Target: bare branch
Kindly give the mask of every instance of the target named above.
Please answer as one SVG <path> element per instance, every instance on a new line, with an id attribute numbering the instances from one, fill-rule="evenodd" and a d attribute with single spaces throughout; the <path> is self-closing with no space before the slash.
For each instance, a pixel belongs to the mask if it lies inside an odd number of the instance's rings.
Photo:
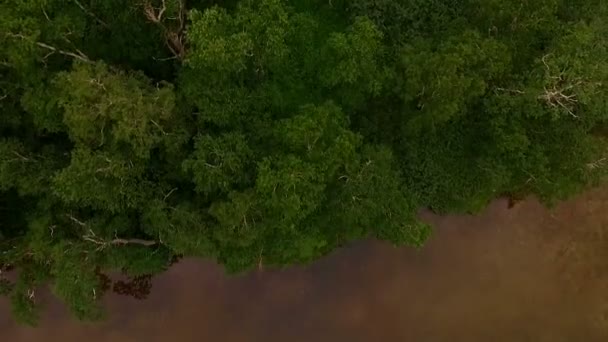
<path id="1" fill-rule="evenodd" d="M 178 190 L 178 188 L 174 188 L 171 190 L 164 196 L 163 201 L 167 201 L 166 200 L 171 194 L 177 190 Z"/>
<path id="2" fill-rule="evenodd" d="M 578 102 L 577 95 L 574 93 L 567 94 L 575 87 L 586 82 L 580 79 L 568 80 L 564 76 L 565 70 L 563 70 L 556 76 L 551 75 L 551 69 L 546 60 L 550 54 L 543 56 L 541 60 L 547 70 L 548 77 L 553 80 L 550 89 L 544 88 L 544 93 L 538 96 L 538 100 L 543 100 L 548 106 L 555 108 L 560 108 L 566 111 L 571 116 L 578 119 L 578 116 L 573 112 L 575 107 Z M 569 82 L 564 85 L 567 81 Z"/>
<path id="3" fill-rule="evenodd" d="M 161 0 L 162 2 L 162 7 L 159 12 L 158 15 L 158 19 L 159 21 L 162 20 L 162 17 L 164 13 L 166 10 L 166 5 L 165 0 Z"/>
<path id="4" fill-rule="evenodd" d="M 51 51 L 48 53 L 42 58 L 45 65 L 46 65 L 46 61 L 48 58 L 49 57 L 55 53 L 55 51 Z"/>
<path id="5" fill-rule="evenodd" d="M 572 108 L 578 101 L 576 98 L 576 94 L 568 95 L 564 94 L 562 89 L 557 89 L 553 88 L 555 89 L 549 90 L 545 89 L 545 93 L 540 95 L 538 98 L 545 101 L 549 106 L 554 107 L 560 107 L 567 111 L 574 119 L 579 117 L 574 113 Z"/>
<path id="6" fill-rule="evenodd" d="M 77 59 L 89 64 L 94 63 L 83 53 L 80 50 L 76 49 L 77 53 L 62 50 L 55 47 L 42 42 L 32 42 L 38 46 L 57 53 Z M 6 33 L 7 36 L 15 38 L 19 38 L 24 40 L 31 41 L 30 37 L 27 37 L 22 34 Z M 51 54 L 49 54 L 45 57 L 47 57 Z"/>
<path id="7" fill-rule="evenodd" d="M 118 238 L 110 241 L 109 242 L 110 244 L 117 245 L 135 244 L 139 245 L 148 246 L 152 246 L 157 244 L 157 242 L 152 240 L 134 239 L 136 238 L 130 239 L 126 239 Z"/>
<path id="8" fill-rule="evenodd" d="M 168 133 L 166 133 L 162 127 L 155 121 L 151 119 L 150 121 L 161 131 L 163 135 L 168 135 Z"/>
<path id="9" fill-rule="evenodd" d="M 79 220 L 73 216 L 69 214 L 66 214 L 67 217 L 74 222 L 83 227 L 86 227 L 87 225 L 87 224 Z"/>
<path id="10" fill-rule="evenodd" d="M 184 4 L 184 0 L 177 0 L 179 6 L 177 16 L 167 19 L 178 20 L 178 27 L 171 29 L 163 22 L 163 16 L 166 10 L 166 5 L 165 0 L 162 0 L 162 7 L 159 9 L 155 9 L 151 4 L 149 0 L 145 0 L 143 4 L 143 12 L 146 18 L 151 22 L 161 27 L 165 35 L 165 42 L 168 48 L 175 57 L 176 58 L 182 60 L 185 54 L 185 48 L 183 42 L 183 34 L 185 26 L 185 22 L 186 12 Z"/>
<path id="11" fill-rule="evenodd" d="M 51 21 L 51 20 L 46 11 L 45 10 L 43 5 L 41 5 L 41 9 L 44 15 L 47 20 L 47 21 Z"/>
<path id="12" fill-rule="evenodd" d="M 91 242 L 100 246 L 101 250 L 102 249 L 110 245 L 122 245 L 133 244 L 145 246 L 152 246 L 157 244 L 157 242 L 152 240 L 134 239 L 125 239 L 119 238 L 111 240 L 104 240 L 95 236 L 85 235 L 81 237 L 87 241 Z"/>
<path id="13" fill-rule="evenodd" d="M 18 152 L 14 150 L 12 152 L 15 156 L 19 157 L 22 161 L 28 162 L 32 160 L 31 159 L 24 156 Z"/>
<path id="14" fill-rule="evenodd" d="M 263 262 L 263 257 L 264 247 L 262 247 L 259 253 L 259 255 L 258 260 L 259 258 L 258 265 L 258 270 L 262 271 L 264 267 Z"/>
<path id="15" fill-rule="evenodd" d="M 78 0 L 73 0 L 73 1 L 81 10 L 94 19 L 100 24 L 104 27 L 108 29 L 111 27 L 92 12 L 88 9 L 83 6 Z"/>
<path id="16" fill-rule="evenodd" d="M 151 21 L 157 24 L 160 24 L 162 20 L 163 15 L 166 10 L 166 5 L 165 0 L 162 0 L 162 7 L 158 10 L 158 14 L 155 8 L 153 7 L 149 1 L 145 1 L 144 4 L 144 13 L 147 18 Z"/>
<path id="17" fill-rule="evenodd" d="M 607 159 L 608 158 L 601 158 L 601 159 L 591 162 L 586 165 L 588 169 L 593 170 L 600 168 L 604 166 Z"/>
<path id="18" fill-rule="evenodd" d="M 495 87 L 497 88 L 493 88 L 497 91 L 512 93 L 519 94 L 525 94 L 525 92 L 520 90 L 514 89 L 510 89 L 498 87 Z"/>
<path id="19" fill-rule="evenodd" d="M 178 58 L 178 56 L 174 56 L 176 55 L 169 57 L 165 58 L 161 58 L 151 57 L 156 61 L 166 61 L 173 60 Z"/>
<path id="20" fill-rule="evenodd" d="M 82 235 L 82 239 L 90 242 L 99 246 L 97 250 L 101 250 L 109 246 L 114 245 L 123 245 L 132 244 L 146 246 L 152 246 L 158 244 L 158 242 L 153 240 L 148 240 L 133 238 L 120 238 L 115 235 L 115 239 L 109 240 L 103 239 L 97 236 L 93 230 L 87 227 L 89 226 L 85 223 L 68 214 L 67 216 L 73 221 L 79 225 L 83 227 L 88 229 L 86 234 Z"/>
<path id="21" fill-rule="evenodd" d="M 544 55 L 541 59 L 542 62 L 545 66 L 548 72 L 550 73 L 551 70 L 547 62 L 546 63 L 546 58 L 550 56 L 552 54 L 548 54 Z"/>
<path id="22" fill-rule="evenodd" d="M 100 132 L 101 140 L 99 146 L 100 147 L 104 145 L 105 141 L 105 137 L 104 133 L 106 122 L 106 120 L 104 120 L 102 124 L 102 126 Z"/>
<path id="23" fill-rule="evenodd" d="M 117 238 L 110 240 L 105 240 L 98 237 L 90 228 L 88 233 L 82 236 L 83 240 L 91 242 L 99 246 L 98 249 L 101 250 L 109 246 L 114 245 L 123 245 L 132 244 L 146 246 L 152 246 L 158 244 L 158 242 L 153 240 L 147 240 L 134 238 L 130 239 L 121 238 Z"/>
<path id="24" fill-rule="evenodd" d="M 75 53 L 62 50 L 56 48 L 47 44 L 40 42 L 35 42 L 35 44 L 41 47 L 45 48 L 63 55 L 71 57 L 82 61 L 86 63 L 91 64 L 93 63 L 86 55 L 77 49 L 76 49 L 78 53 Z"/>

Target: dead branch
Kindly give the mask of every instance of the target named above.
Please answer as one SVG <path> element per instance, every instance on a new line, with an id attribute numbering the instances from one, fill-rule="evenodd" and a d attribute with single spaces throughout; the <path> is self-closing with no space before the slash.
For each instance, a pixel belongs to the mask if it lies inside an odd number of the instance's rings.
<path id="1" fill-rule="evenodd" d="M 79 225 L 86 228 L 87 224 L 79 220 L 73 216 L 69 214 L 66 214 L 67 217 L 74 222 Z"/>
<path id="2" fill-rule="evenodd" d="M 158 242 L 153 240 L 148 240 L 132 238 L 131 239 L 119 238 L 115 238 L 111 240 L 107 240 L 99 238 L 90 228 L 87 233 L 81 237 L 83 240 L 91 242 L 99 246 L 97 250 L 101 250 L 109 246 L 116 245 L 125 245 L 132 244 L 146 246 L 152 246 L 158 244 Z"/>
<path id="3" fill-rule="evenodd" d="M 548 73 L 552 72 L 550 67 L 546 61 L 547 57 L 548 57 L 552 54 L 548 54 L 544 55 L 541 59 L 542 62 L 546 68 Z"/>
<path id="4" fill-rule="evenodd" d="M 77 59 L 86 63 L 91 64 L 93 63 L 89 58 L 80 51 L 76 49 L 78 53 L 75 53 L 62 50 L 56 48 L 47 44 L 40 42 L 35 42 L 35 44 L 41 47 L 48 49 L 57 53 Z"/>
<path id="5" fill-rule="evenodd" d="M 82 239 L 92 243 L 98 245 L 98 250 L 101 250 L 109 246 L 115 245 L 126 245 L 130 244 L 146 246 L 152 246 L 158 244 L 158 242 L 153 240 L 148 240 L 133 238 L 120 238 L 116 236 L 114 239 L 109 240 L 98 237 L 94 231 L 89 228 L 88 224 L 80 220 L 69 214 L 65 214 L 68 218 L 80 226 L 87 229 L 86 234 L 82 235 Z"/>
<path id="6" fill-rule="evenodd" d="M 177 190 L 178 190 L 178 188 L 174 188 L 172 189 L 164 196 L 163 201 L 166 201 L 167 198 L 171 196 L 171 194 Z"/>
<path id="7" fill-rule="evenodd" d="M 134 239 L 136 238 L 130 239 L 126 239 L 119 238 L 109 241 L 110 244 L 118 245 L 133 244 L 134 244 L 146 246 L 152 246 L 157 244 L 157 242 L 152 240 Z"/>
<path id="8" fill-rule="evenodd" d="M 48 14 L 45 10 L 43 5 L 41 5 L 41 9 L 44 15 L 47 20 L 47 21 L 51 21 L 51 20 Z"/>
<path id="9" fill-rule="evenodd" d="M 106 123 L 106 120 L 104 120 L 102 124 L 102 126 L 100 130 L 101 141 L 100 142 L 99 147 L 103 146 L 105 142 L 105 136 L 104 132 Z"/>
<path id="10" fill-rule="evenodd" d="M 158 11 L 147 1 L 144 2 L 144 13 L 147 18 L 151 21 L 157 24 L 161 24 L 162 18 L 163 15 L 166 10 L 166 4 L 165 0 L 162 0 L 162 6 Z"/>
<path id="11" fill-rule="evenodd" d="M 605 161 L 606 163 L 607 158 L 601 158 L 601 159 L 591 162 L 586 165 L 589 170 L 594 170 L 605 166 Z"/>
<path id="12" fill-rule="evenodd" d="M 258 269 L 259 271 L 263 271 L 264 267 L 263 262 L 263 253 L 264 249 L 263 246 L 259 253 Z"/>
<path id="13" fill-rule="evenodd" d="M 12 152 L 15 156 L 19 157 L 22 161 L 27 162 L 31 161 L 31 159 L 24 156 L 18 152 L 14 150 Z"/>
<path id="14" fill-rule="evenodd" d="M 497 91 L 512 93 L 519 94 L 525 94 L 525 92 L 520 90 L 514 89 L 510 89 L 506 88 L 496 87 L 497 88 L 493 88 Z"/>
<path id="15" fill-rule="evenodd" d="M 160 130 L 163 135 L 168 135 L 168 133 L 166 133 L 162 127 L 162 126 L 159 125 L 155 120 L 151 119 L 150 121 Z"/>
<path id="16" fill-rule="evenodd" d="M 83 12 L 91 17 L 105 28 L 109 29 L 111 27 L 92 12 L 81 4 L 78 0 L 73 0 L 73 1 Z"/>
<path id="17" fill-rule="evenodd" d="M 185 52 L 185 47 L 183 41 L 183 34 L 185 26 L 185 22 L 186 12 L 184 4 L 184 0 L 177 0 L 179 6 L 177 16 L 166 19 L 178 20 L 178 27 L 171 29 L 164 22 L 164 16 L 166 9 L 166 0 L 161 0 L 161 8 L 156 8 L 151 5 L 150 0 L 144 0 L 143 5 L 143 12 L 145 17 L 151 22 L 159 26 L 163 30 L 165 37 L 165 43 L 173 55 L 179 60 L 183 59 Z"/>
<path id="18" fill-rule="evenodd" d="M 38 42 L 34 42 L 34 44 L 45 49 L 49 50 L 54 53 L 58 53 L 66 56 L 74 58 L 89 64 L 93 64 L 93 62 L 83 53 L 80 50 L 76 49 L 76 53 L 62 50 L 55 47 L 42 42 Z M 21 34 L 6 33 L 9 37 L 18 38 L 25 40 L 31 41 L 31 39 Z M 48 53 L 47 57 L 50 55 Z"/>
<path id="19" fill-rule="evenodd" d="M 178 58 L 178 56 L 174 56 L 176 55 L 173 56 L 164 58 L 160 58 L 152 57 L 155 61 L 166 61 L 173 60 Z"/>
<path id="20" fill-rule="evenodd" d="M 184 46 L 182 40 L 182 33 L 180 32 L 173 32 L 169 31 L 166 35 L 166 40 L 168 48 L 170 49 L 174 56 L 181 60 L 182 59 L 185 52 Z"/>
<path id="21" fill-rule="evenodd" d="M 584 82 L 579 79 L 573 81 L 566 85 L 563 85 L 566 81 L 564 77 L 564 69 L 556 76 L 551 75 L 551 69 L 546 60 L 550 53 L 541 58 L 541 60 L 547 70 L 547 74 L 549 78 L 554 80 L 550 88 L 544 87 L 544 93 L 538 96 L 538 99 L 543 101 L 552 108 L 560 108 L 566 111 L 570 115 L 575 118 L 579 117 L 574 113 L 574 109 L 578 101 L 576 94 L 568 94 L 574 87 L 579 85 Z"/>
<path id="22" fill-rule="evenodd" d="M 558 89 L 554 88 L 549 90 L 545 88 L 545 92 L 538 97 L 540 99 L 546 102 L 549 106 L 557 108 L 561 108 L 565 110 L 574 118 L 578 118 L 578 116 L 573 112 L 573 108 L 578 101 L 575 94 L 567 95 L 563 93 L 564 89 Z"/>

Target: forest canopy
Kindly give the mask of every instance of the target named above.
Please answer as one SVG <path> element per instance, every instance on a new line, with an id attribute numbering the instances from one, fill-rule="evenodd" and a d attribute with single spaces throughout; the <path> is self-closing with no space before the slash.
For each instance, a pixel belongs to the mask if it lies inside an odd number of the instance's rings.
<path id="1" fill-rule="evenodd" d="M 79 319 L 97 319 L 103 315 L 99 302 L 108 286 L 107 274 L 118 271 L 141 282 L 167 269 L 179 256 L 212 258 L 232 272 L 310 262 L 356 239 L 374 238 L 419 248 L 430 235 L 430 227 L 416 219 L 419 208 L 429 208 L 438 213 L 474 213 L 499 196 L 518 198 L 533 195 L 550 205 L 601 181 L 607 172 L 608 68 L 608 2 L 599 0 L 16 0 L 2 0 L 0 12 L 0 294 L 9 297 L 17 320 L 35 325 L 40 307 L 36 290 L 46 283 Z M 121 292 L 129 292 L 129 284 L 120 285 Z"/>

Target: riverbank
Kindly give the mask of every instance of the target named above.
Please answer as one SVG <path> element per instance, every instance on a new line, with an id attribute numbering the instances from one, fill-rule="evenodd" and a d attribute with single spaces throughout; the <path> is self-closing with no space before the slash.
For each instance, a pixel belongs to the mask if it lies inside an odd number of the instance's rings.
<path id="1" fill-rule="evenodd" d="M 187 259 L 154 280 L 151 296 L 145 302 L 110 294 L 104 300 L 110 316 L 106 323 L 84 324 L 73 321 L 58 302 L 50 302 L 38 329 L 15 326 L 8 316 L 6 302 L 0 302 L 0 339 L 10 341 L 200 341 L 332 341 L 474 341 L 551 341 L 608 341 L 608 188 L 591 191 L 552 210 L 545 209 L 535 200 L 522 201 L 509 210 L 507 201 L 496 201 L 478 216 L 436 216 L 423 212 L 423 217 L 437 227 L 428 245 L 418 252 L 377 242 L 362 242 L 342 250 L 307 267 L 294 267 L 279 271 L 267 271 L 236 277 L 226 277 L 220 267 L 206 261 Z"/>

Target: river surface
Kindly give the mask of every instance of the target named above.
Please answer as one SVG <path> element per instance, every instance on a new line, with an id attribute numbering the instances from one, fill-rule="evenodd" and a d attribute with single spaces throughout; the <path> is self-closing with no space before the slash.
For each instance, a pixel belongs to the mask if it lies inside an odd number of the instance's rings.
<path id="1" fill-rule="evenodd" d="M 437 226 L 432 240 L 419 252 L 374 241 L 361 242 L 338 251 L 309 266 L 257 272 L 240 276 L 225 276 L 221 268 L 208 261 L 186 259 L 153 280 L 152 294 L 143 301 L 110 293 L 104 300 L 110 317 L 103 323 L 80 323 L 73 320 L 58 302 L 50 300 L 38 328 L 16 326 L 9 317 L 6 299 L 0 300 L 0 341 L 88 342 L 107 341 L 181 341 L 242 342 L 340 341 L 501 342 L 579 342 L 608 341 L 608 189 L 597 189 L 548 211 L 534 200 L 523 201 L 510 210 L 505 200 L 496 201 L 478 216 L 438 216 L 422 213 L 423 218 Z"/>

